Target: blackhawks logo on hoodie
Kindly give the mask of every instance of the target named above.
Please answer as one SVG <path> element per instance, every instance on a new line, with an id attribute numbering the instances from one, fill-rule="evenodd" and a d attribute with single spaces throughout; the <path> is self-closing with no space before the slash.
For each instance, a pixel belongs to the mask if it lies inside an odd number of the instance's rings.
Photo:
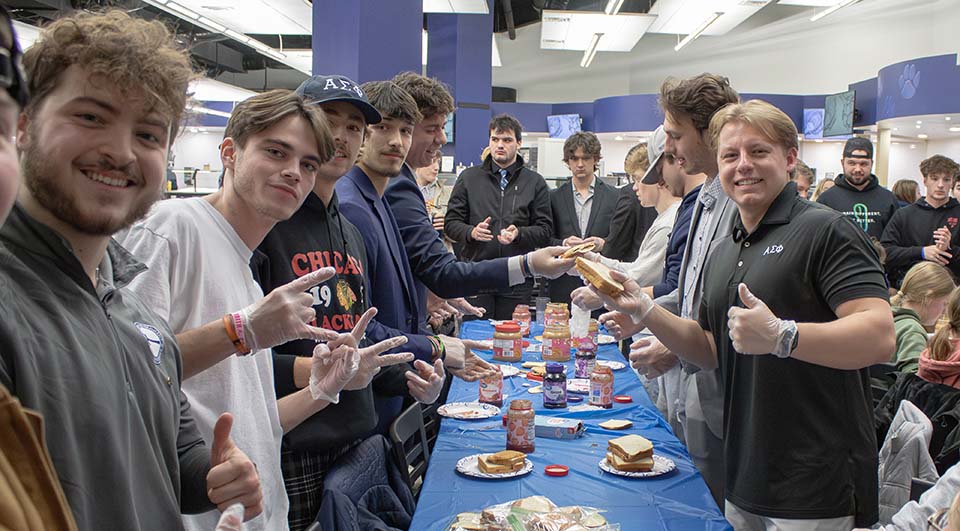
<path id="1" fill-rule="evenodd" d="M 357 301 L 357 297 L 345 279 L 339 279 L 336 285 L 336 294 L 339 304 L 347 311 L 351 311 L 353 306 Z"/>

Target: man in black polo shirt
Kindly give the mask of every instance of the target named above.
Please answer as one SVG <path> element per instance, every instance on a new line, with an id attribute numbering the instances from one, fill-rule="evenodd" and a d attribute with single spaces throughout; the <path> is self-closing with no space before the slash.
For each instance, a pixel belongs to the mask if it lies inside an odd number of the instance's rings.
<path id="1" fill-rule="evenodd" d="M 841 161 L 844 173 L 835 179 L 836 186 L 822 193 L 817 201 L 845 215 L 870 236 L 879 240 L 885 227 L 899 207 L 897 199 L 891 191 L 880 185 L 877 177 L 871 173 L 873 164 L 873 145 L 869 139 L 861 137 L 852 137 L 845 144 Z"/>
<path id="2" fill-rule="evenodd" d="M 646 325 L 671 350 L 700 367 L 721 369 L 724 391 L 725 514 L 736 529 L 848 529 L 877 521 L 877 456 L 867 366 L 889 359 L 896 342 L 882 269 L 866 235 L 842 215 L 798 198 L 795 184 L 787 181 L 797 159 L 797 130 L 788 116 L 763 101 L 726 106 L 711 119 L 710 138 L 716 147 L 722 187 L 738 208 L 732 235 L 715 243 L 703 278 L 703 296 L 697 321 L 682 319 L 657 306 L 633 282 L 614 272 L 615 279 L 624 280 L 625 292 L 615 299 L 604 296 L 607 305 Z"/>

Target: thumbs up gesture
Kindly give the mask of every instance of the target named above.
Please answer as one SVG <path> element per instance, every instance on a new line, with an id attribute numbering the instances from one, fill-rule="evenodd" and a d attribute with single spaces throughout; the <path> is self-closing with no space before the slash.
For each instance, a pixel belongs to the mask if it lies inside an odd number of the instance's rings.
<path id="1" fill-rule="evenodd" d="M 336 271 L 331 267 L 325 267 L 307 274 L 276 289 L 261 299 L 240 311 L 244 343 L 253 351 L 279 345 L 295 339 L 312 339 L 320 341 L 337 339 L 338 333 L 309 325 L 315 318 L 314 297 L 306 291 L 332 277 Z"/>
<path id="2" fill-rule="evenodd" d="M 222 413 L 215 426 L 211 454 L 211 468 L 207 475 L 207 493 L 210 500 L 222 511 L 226 511 L 231 505 L 240 504 L 244 507 L 243 516 L 245 522 L 262 513 L 262 494 L 259 476 L 255 464 L 234 443 L 230 436 L 233 420 L 231 413 Z"/>
<path id="3" fill-rule="evenodd" d="M 781 336 L 787 328 L 787 322 L 776 317 L 764 302 L 751 293 L 745 283 L 740 283 L 738 287 L 739 295 L 744 307 L 731 307 L 728 311 L 728 322 L 729 336 L 733 343 L 734 350 L 742 354 L 766 354 L 775 353 L 782 348 L 781 341 Z M 785 348 L 790 349 L 788 344 Z"/>

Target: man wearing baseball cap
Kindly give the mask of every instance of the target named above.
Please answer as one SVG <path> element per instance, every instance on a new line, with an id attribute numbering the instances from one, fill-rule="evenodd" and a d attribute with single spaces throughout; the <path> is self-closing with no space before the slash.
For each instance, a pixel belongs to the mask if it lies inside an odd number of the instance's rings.
<path id="1" fill-rule="evenodd" d="M 297 90 L 306 100 L 320 106 L 326 117 L 334 139 L 335 151 L 334 157 L 320 166 L 313 190 L 296 213 L 288 220 L 278 223 L 262 242 L 252 262 L 255 277 L 265 293 L 322 267 L 335 267 L 336 274 L 312 290 L 316 326 L 344 333 L 353 330 L 369 308 L 369 288 L 364 274 L 368 269 L 363 237 L 357 227 L 341 214 L 335 187 L 338 180 L 351 169 L 358 156 L 367 126 L 382 122 L 381 114 L 370 104 L 362 88 L 349 78 L 337 75 L 317 75 L 303 82 Z M 395 395 L 407 393 L 405 373 L 410 367 L 405 364 L 383 368 L 372 381 L 356 387 L 348 385 L 340 394 L 339 403 L 330 405 L 285 435 L 281 450 L 281 465 L 290 506 L 288 519 L 291 530 L 305 529 L 315 520 L 321 505 L 324 475 L 335 460 L 348 451 L 376 428 L 378 420 L 374 405 L 374 392 Z M 275 385 L 278 398 L 291 394 L 308 385 L 312 341 L 296 340 L 274 348 Z M 407 334 L 372 320 L 365 329 L 367 339 L 374 342 L 397 336 L 404 336 L 408 341 L 401 349 L 430 357 L 432 346 L 426 336 Z"/>
<path id="2" fill-rule="evenodd" d="M 879 184 L 878 178 L 872 174 L 873 143 L 868 139 L 863 137 L 851 137 L 845 144 L 841 161 L 844 173 L 835 179 L 836 185 L 822 194 L 817 201 L 842 213 L 848 217 L 870 236 L 879 240 L 886 225 L 900 206 L 893 193 Z"/>

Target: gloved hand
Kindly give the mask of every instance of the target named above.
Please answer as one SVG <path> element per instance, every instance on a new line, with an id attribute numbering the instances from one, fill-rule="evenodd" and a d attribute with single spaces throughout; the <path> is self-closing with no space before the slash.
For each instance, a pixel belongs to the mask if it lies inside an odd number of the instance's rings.
<path id="1" fill-rule="evenodd" d="M 384 367 L 412 361 L 415 356 L 411 353 L 386 354 L 380 355 L 384 352 L 399 347 L 407 342 L 407 338 L 403 336 L 397 336 L 385 340 L 371 346 L 359 349 L 359 367 L 354 377 L 343 389 L 350 390 L 362 389 L 369 385 L 375 375 Z"/>
<path id="2" fill-rule="evenodd" d="M 215 531 L 243 531 L 243 516 L 244 510 L 243 505 L 236 503 L 227 508 L 221 515 L 216 528 Z"/>
<path id="3" fill-rule="evenodd" d="M 679 359 L 654 336 L 637 340 L 631 344 L 629 358 L 632 367 L 649 379 L 654 379 L 665 373 L 677 364 Z"/>
<path id="4" fill-rule="evenodd" d="M 474 382 L 491 375 L 495 370 L 493 366 L 469 350 L 470 349 L 481 349 L 486 347 L 476 341 L 466 340 L 462 340 L 463 345 L 468 349 L 464 361 L 464 368 L 446 368 L 450 373 L 466 382 Z"/>
<path id="5" fill-rule="evenodd" d="M 751 293 L 744 282 L 738 285 L 739 295 L 745 308 L 731 307 L 728 311 L 728 320 L 729 336 L 733 343 L 734 350 L 742 354 L 773 354 L 783 357 L 789 354 L 790 343 L 784 344 L 784 336 L 791 327 L 795 327 L 795 323 L 777 318 L 764 302 Z"/>
<path id="6" fill-rule="evenodd" d="M 615 310 L 628 315 L 637 324 L 641 323 L 654 306 L 653 300 L 644 293 L 636 281 L 619 271 L 611 269 L 610 274 L 611 278 L 623 284 L 624 288 L 623 292 L 616 297 L 611 297 L 590 285 L 589 289 L 600 298 L 608 309 Z"/>
<path id="7" fill-rule="evenodd" d="M 465 361 L 465 353 L 466 349 L 462 341 L 458 338 L 444 335 L 439 335 L 440 340 L 443 344 L 445 352 L 446 353 L 442 364 L 449 368 L 458 369 L 463 368 Z"/>
<path id="8" fill-rule="evenodd" d="M 641 324 L 635 323 L 629 315 L 618 311 L 612 311 L 600 315 L 598 322 L 603 325 L 610 334 L 617 341 L 630 337 L 640 331 L 645 327 Z"/>
<path id="9" fill-rule="evenodd" d="M 568 249 L 562 246 L 546 247 L 527 253 L 527 262 L 533 275 L 543 276 L 552 279 L 560 277 L 568 271 L 575 263 L 575 258 L 560 258 L 560 255 Z"/>
<path id="10" fill-rule="evenodd" d="M 405 373 L 408 389 L 411 395 L 419 402 L 425 404 L 431 404 L 437 400 L 442 389 L 445 377 L 445 373 L 443 367 L 443 363 L 439 359 L 434 362 L 433 367 L 421 360 L 416 360 L 414 366 L 418 373 L 409 370 Z"/>
<path id="11" fill-rule="evenodd" d="M 448 299 L 447 301 L 448 305 L 452 307 L 462 315 L 471 315 L 482 318 L 485 313 L 485 308 L 475 306 L 469 303 L 466 299 L 461 297 L 462 298 Z"/>
<path id="12" fill-rule="evenodd" d="M 307 274 L 285 285 L 275 289 L 267 295 L 239 312 L 243 329 L 237 331 L 242 340 L 252 352 L 282 344 L 295 339 L 312 339 L 320 341 L 332 340 L 338 336 L 335 332 L 307 324 L 315 319 L 316 315 L 313 305 L 314 298 L 307 290 L 332 277 L 336 270 L 331 267 L 325 267 Z"/>
<path id="13" fill-rule="evenodd" d="M 595 310 L 603 307 L 603 302 L 596 293 L 587 286 L 583 286 L 574 290 L 571 294 L 571 302 L 575 305 L 588 310 Z"/>
<path id="14" fill-rule="evenodd" d="M 321 343 L 314 348 L 309 383 L 311 395 L 314 400 L 323 400 L 335 404 L 339 402 L 339 393 L 355 376 L 359 368 L 359 351 L 352 347 L 342 345 L 331 351 L 327 344 Z"/>

